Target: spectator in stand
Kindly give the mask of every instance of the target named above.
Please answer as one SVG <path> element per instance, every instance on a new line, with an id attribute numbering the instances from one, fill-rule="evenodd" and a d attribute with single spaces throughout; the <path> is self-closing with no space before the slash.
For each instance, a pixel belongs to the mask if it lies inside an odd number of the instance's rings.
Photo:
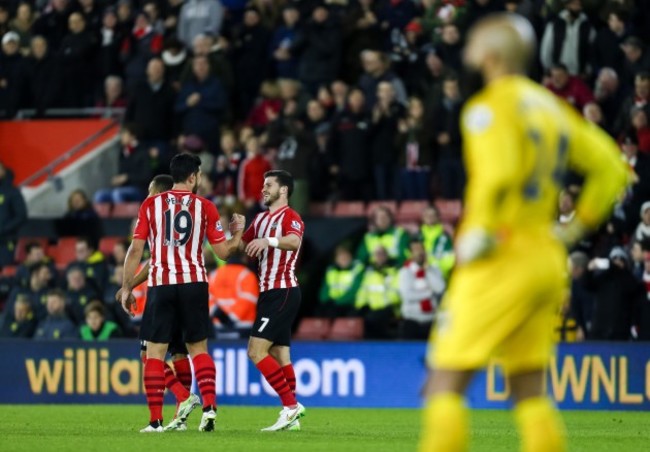
<path id="1" fill-rule="evenodd" d="M 365 265 L 369 263 L 374 263 L 374 253 L 375 249 L 382 247 L 390 259 L 398 266 L 403 265 L 407 254 L 409 238 L 403 228 L 394 225 L 393 215 L 390 209 L 385 206 L 379 206 L 370 214 L 369 223 L 369 231 L 365 234 L 356 254 L 357 259 Z"/>
<path id="2" fill-rule="evenodd" d="M 270 80 L 266 80 L 261 84 L 259 97 L 256 101 L 245 122 L 246 125 L 251 127 L 258 132 L 262 132 L 269 124 L 277 118 L 282 108 L 282 104 L 278 87 L 276 82 Z"/>
<path id="3" fill-rule="evenodd" d="M 158 4 L 155 0 L 148 0 L 143 3 L 142 9 L 147 15 L 152 26 L 155 32 L 159 34 L 164 36 L 166 30 L 165 26 Z"/>
<path id="4" fill-rule="evenodd" d="M 290 55 L 299 57 L 299 78 L 309 92 L 314 96 L 321 85 L 327 85 L 335 80 L 338 74 L 341 56 L 341 31 L 340 26 L 324 4 L 318 4 L 314 9 L 310 18 L 301 28 L 295 41 L 289 51 Z"/>
<path id="5" fill-rule="evenodd" d="M 264 173 L 272 169 L 270 163 L 261 153 L 261 148 L 257 137 L 251 136 L 245 142 L 246 157 L 241 164 L 238 179 L 238 199 L 243 202 L 247 210 L 247 217 L 250 217 L 259 211 L 262 198 L 262 183 L 264 179 Z"/>
<path id="6" fill-rule="evenodd" d="M 446 68 L 457 72 L 461 71 L 462 67 L 461 57 L 462 51 L 462 44 L 460 32 L 457 25 L 453 23 L 448 23 L 443 26 L 441 32 L 441 41 L 435 47 L 435 52 L 444 64 Z"/>
<path id="7" fill-rule="evenodd" d="M 13 307 L 13 315 L 5 315 L 0 326 L 0 338 L 15 339 L 30 339 L 34 336 L 37 326 L 37 321 L 34 315 L 32 305 L 28 296 L 24 295 L 18 295 Z"/>
<path id="8" fill-rule="evenodd" d="M 13 263 L 16 243 L 19 230 L 27 220 L 27 210 L 25 202 L 21 192 L 13 183 L 14 175 L 13 171 L 0 162 L 0 268 Z"/>
<path id="9" fill-rule="evenodd" d="M 271 38 L 269 30 L 262 25 L 259 11 L 253 8 L 249 8 L 245 11 L 243 23 L 238 36 L 233 42 L 234 60 L 234 68 L 237 75 L 237 90 L 239 94 L 236 117 L 244 119 L 249 112 L 259 92 L 260 85 L 267 77 L 269 59 L 268 57 L 269 43 Z"/>
<path id="10" fill-rule="evenodd" d="M 589 287 L 594 292 L 594 302 L 593 318 L 590 339 L 596 340 L 619 341 L 627 341 L 631 339 L 631 328 L 636 322 L 636 308 L 647 299 L 645 288 L 636 280 L 631 272 L 629 258 L 625 250 L 619 247 L 615 247 L 611 251 L 608 259 L 595 259 L 590 262 L 588 268 Z"/>
<path id="11" fill-rule="evenodd" d="M 56 269 L 52 260 L 45 254 L 45 250 L 40 242 L 35 241 L 33 242 L 29 242 L 25 244 L 25 257 L 18 267 L 16 273 L 15 277 L 19 287 L 25 288 L 29 286 L 31 270 L 34 265 L 41 263 L 45 263 L 49 268 L 52 275 L 56 274 Z"/>
<path id="12" fill-rule="evenodd" d="M 590 73 L 589 58 L 592 44 L 595 38 L 595 31 L 587 16 L 582 10 L 582 0 L 563 0 L 564 8 L 559 15 L 547 23 L 540 46 L 540 57 L 542 65 L 546 71 L 559 64 L 565 64 L 570 75 L 585 76 Z"/>
<path id="13" fill-rule="evenodd" d="M 63 105 L 69 108 L 80 108 L 93 106 L 94 101 L 94 85 L 92 81 L 94 75 L 96 51 L 98 42 L 95 34 L 87 28 L 86 21 L 81 13 L 75 12 L 69 16 L 69 33 L 63 38 L 58 54 L 61 63 L 62 77 L 61 93 Z"/>
<path id="14" fill-rule="evenodd" d="M 307 108 L 306 117 L 304 123 L 305 128 L 313 133 L 324 125 L 329 125 L 329 121 L 327 116 L 327 112 L 323 104 L 318 100 L 312 100 L 307 104 Z"/>
<path id="15" fill-rule="evenodd" d="M 93 0 L 78 0 L 78 10 L 82 15 L 85 21 L 90 32 L 97 34 L 101 28 L 102 22 L 102 13 L 97 3 Z"/>
<path id="16" fill-rule="evenodd" d="M 429 127 L 425 127 L 424 108 L 422 100 L 416 97 L 412 97 L 409 102 L 408 113 L 407 117 L 398 122 L 399 135 L 397 137 L 397 143 L 399 155 L 400 175 L 399 199 L 404 200 L 423 200 L 430 199 L 430 190 L 431 170 L 433 166 L 433 147 L 432 138 Z"/>
<path id="17" fill-rule="evenodd" d="M 636 75 L 634 82 L 634 92 L 624 100 L 618 113 L 614 127 L 614 132 L 619 135 L 628 131 L 631 125 L 631 119 L 630 114 L 633 108 L 644 108 L 648 114 L 650 111 L 650 72 L 641 72 Z"/>
<path id="18" fill-rule="evenodd" d="M 80 338 L 84 341 L 104 341 L 117 338 L 121 338 L 123 335 L 121 330 L 117 323 L 107 320 L 104 305 L 99 300 L 93 300 L 85 307 L 84 312 L 85 323 L 80 327 L 79 332 Z"/>
<path id="19" fill-rule="evenodd" d="M 383 52 L 376 51 L 364 50 L 360 56 L 364 71 L 364 73 L 359 79 L 358 86 L 362 91 L 364 95 L 366 111 L 371 112 L 374 108 L 377 101 L 377 89 L 380 82 L 388 82 L 393 86 L 395 93 L 395 97 L 398 103 L 405 105 L 408 100 L 406 91 L 403 82 L 389 68 L 389 62 L 387 57 Z"/>
<path id="20" fill-rule="evenodd" d="M 163 61 L 158 58 L 153 58 L 148 62 L 146 72 L 147 80 L 140 82 L 129 100 L 124 120 L 128 123 L 136 123 L 140 129 L 140 137 L 145 147 L 155 147 L 159 149 L 159 153 L 165 155 L 169 153 L 169 145 L 174 129 L 174 112 L 175 94 L 173 89 L 165 79 L 165 67 Z"/>
<path id="21" fill-rule="evenodd" d="M 145 198 L 146 190 L 151 177 L 151 166 L 149 160 L 148 150 L 140 143 L 139 136 L 140 132 L 137 126 L 133 123 L 124 125 L 120 137 L 122 148 L 118 165 L 118 174 L 111 178 L 112 188 L 101 189 L 95 193 L 94 202 L 99 203 L 110 203 L 137 202 Z"/>
<path id="22" fill-rule="evenodd" d="M 442 197 L 448 199 L 460 199 L 463 195 L 465 183 L 465 174 L 461 154 L 460 113 L 462 100 L 457 75 L 450 73 L 445 78 L 443 83 L 442 98 L 440 102 L 435 108 L 433 116 L 435 119 L 434 130 L 438 153 L 438 160 L 437 165 Z"/>
<path id="23" fill-rule="evenodd" d="M 582 111 L 586 104 L 593 101 L 594 97 L 588 86 L 579 77 L 570 75 L 567 68 L 564 64 L 556 64 L 551 67 L 549 82 L 544 85 L 557 96 L 562 98 L 575 107 L 578 111 Z"/>
<path id="24" fill-rule="evenodd" d="M 600 29 L 597 33 L 592 51 L 593 55 L 592 60 L 592 65 L 595 70 L 599 70 L 606 67 L 613 68 L 622 68 L 624 60 L 624 54 L 621 45 L 628 35 L 627 23 L 628 19 L 626 12 L 622 9 L 613 7 L 607 17 L 607 26 Z"/>
<path id="25" fill-rule="evenodd" d="M 118 21 L 118 28 L 120 32 L 124 36 L 130 34 L 134 26 L 134 15 L 131 0 L 118 0 L 116 10 Z"/>
<path id="26" fill-rule="evenodd" d="M 19 50 L 19 36 L 16 32 L 10 31 L 2 36 L 2 51 L 0 54 L 0 118 L 13 118 L 16 114 L 18 108 L 21 102 L 21 83 L 23 76 L 23 63 L 24 59 Z"/>
<path id="27" fill-rule="evenodd" d="M 364 107 L 364 94 L 359 88 L 353 88 L 347 96 L 347 108 L 333 118 L 330 136 L 328 144 L 330 148 L 329 152 L 336 167 L 335 171 L 338 176 L 339 195 L 344 200 L 361 199 L 367 201 L 371 198 L 370 173 L 367 163 L 370 157 L 369 150 L 369 139 L 370 121 Z"/>
<path id="28" fill-rule="evenodd" d="M 344 81 L 340 80 L 335 80 L 330 86 L 331 96 L 332 100 L 332 104 L 330 107 L 331 113 L 332 115 L 343 112 L 347 108 L 347 104 L 348 94 L 350 93 L 351 87 L 347 85 Z"/>
<path id="29" fill-rule="evenodd" d="M 29 284 L 25 287 L 14 287 L 8 297 L 5 309 L 8 315 L 13 312 L 15 302 L 20 294 L 28 296 L 31 301 L 32 306 L 36 319 L 39 321 L 45 318 L 46 314 L 46 295 L 50 287 L 51 282 L 55 273 L 52 273 L 48 264 L 44 262 L 36 262 L 30 268 Z"/>
<path id="30" fill-rule="evenodd" d="M 622 138 L 621 146 L 626 160 L 639 179 L 637 183 L 628 188 L 626 196 L 623 205 L 626 221 L 626 233 L 632 233 L 637 225 L 638 217 L 642 204 L 650 198 L 650 178 L 646 176 L 650 174 L 650 156 L 638 152 L 638 139 L 635 133 L 628 133 Z"/>
<path id="31" fill-rule="evenodd" d="M 479 20 L 487 15 L 504 11 L 504 2 L 501 0 L 469 0 L 468 2 L 467 13 L 464 22 L 464 29 L 466 30 Z"/>
<path id="32" fill-rule="evenodd" d="M 445 72 L 444 64 L 433 48 L 427 48 L 424 60 L 423 72 L 418 82 L 418 85 L 413 87 L 413 92 L 412 94 L 422 99 L 426 108 L 427 117 L 432 114 L 432 108 L 438 105 L 442 97 L 442 89 Z"/>
<path id="33" fill-rule="evenodd" d="M 372 263 L 366 267 L 355 301 L 355 307 L 358 314 L 364 318 L 364 338 L 369 339 L 390 339 L 396 336 L 397 315 L 399 311 L 400 297 L 398 286 L 397 269 L 389 258 L 387 251 L 384 247 L 379 246 L 372 252 Z"/>
<path id="34" fill-rule="evenodd" d="M 31 4 L 27 2 L 20 2 L 16 10 L 16 16 L 10 22 L 10 28 L 19 35 L 20 41 L 20 51 L 24 56 L 28 56 L 30 51 L 30 45 L 32 37 L 32 28 L 36 18 Z"/>
<path id="35" fill-rule="evenodd" d="M 164 44 L 164 49 L 161 55 L 165 68 L 165 81 L 173 88 L 174 92 L 179 92 L 181 84 L 180 79 L 187 62 L 187 53 L 182 43 L 174 37 L 170 38 L 167 38 Z"/>
<path id="36" fill-rule="evenodd" d="M 582 114 L 585 119 L 590 122 L 598 126 L 607 132 L 611 135 L 611 130 L 609 126 L 605 121 L 604 115 L 600 105 L 595 102 L 589 102 L 583 107 Z"/>
<path id="37" fill-rule="evenodd" d="M 643 276 L 645 269 L 645 252 L 643 248 L 643 243 L 633 239 L 629 248 L 629 252 L 631 259 L 631 269 L 633 274 L 638 281 L 643 281 Z"/>
<path id="38" fill-rule="evenodd" d="M 34 338 L 37 340 L 48 340 L 71 339 L 78 337 L 78 332 L 76 327 L 66 315 L 65 310 L 65 293 L 59 289 L 51 289 L 47 295 L 47 315 L 43 320 L 39 322 Z"/>
<path id="39" fill-rule="evenodd" d="M 571 277 L 571 282 L 570 299 L 569 304 L 571 313 L 577 324 L 577 336 L 579 340 L 589 338 L 592 326 L 592 320 L 594 305 L 594 296 L 587 287 L 587 269 L 589 261 L 588 255 L 580 251 L 575 251 L 569 255 L 569 266 Z"/>
<path id="40" fill-rule="evenodd" d="M 605 123 L 611 133 L 615 133 L 615 122 L 623 100 L 622 89 L 621 91 L 618 75 L 614 69 L 606 67 L 601 69 L 598 74 L 595 84 L 594 91 L 595 98 L 602 110 L 605 117 Z"/>
<path id="41" fill-rule="evenodd" d="M 274 74 L 279 78 L 298 79 L 298 66 L 299 60 L 296 55 L 292 55 L 290 50 L 294 44 L 296 40 L 299 27 L 300 13 L 295 4 L 289 3 L 283 7 L 282 14 L 282 25 L 274 31 L 269 50 L 270 55 L 274 62 Z"/>
<path id="42" fill-rule="evenodd" d="M 244 255 L 237 255 L 230 258 L 226 264 L 219 267 L 209 278 L 210 314 L 217 330 L 239 330 L 240 337 L 247 337 L 246 332 L 240 330 L 252 328 L 255 319 L 257 302 L 259 295 L 259 282 L 256 274 L 244 265 L 243 261 Z"/>
<path id="43" fill-rule="evenodd" d="M 439 210 L 432 205 L 426 208 L 422 214 L 422 222 L 419 232 L 428 256 L 428 262 L 440 271 L 445 280 L 447 281 L 455 264 L 455 258 L 453 244 L 453 240 L 445 230 L 443 225 L 440 220 Z"/>
<path id="44" fill-rule="evenodd" d="M 377 101 L 372 111 L 372 120 L 370 134 L 370 152 L 373 169 L 375 188 L 375 197 L 380 200 L 395 199 L 396 183 L 396 175 L 395 168 L 399 159 L 395 144 L 399 133 L 398 128 L 399 122 L 404 120 L 405 112 L 404 106 L 397 101 L 394 86 L 389 82 L 385 81 L 378 84 L 377 89 Z"/>
<path id="45" fill-rule="evenodd" d="M 210 68 L 208 58 L 204 56 L 195 56 L 192 61 L 194 78 L 183 84 L 176 100 L 175 111 L 182 116 L 182 132 L 187 135 L 194 134 L 200 136 L 211 153 L 217 153 L 219 148 L 219 127 L 222 115 L 227 105 L 227 94 L 221 82 L 209 74 Z"/>
<path id="46" fill-rule="evenodd" d="M 650 253 L 646 252 L 644 254 L 644 265 L 641 280 L 644 288 L 645 296 L 642 300 L 640 297 L 636 308 L 637 315 L 635 323 L 638 334 L 637 340 L 642 341 L 650 341 Z"/>
<path id="47" fill-rule="evenodd" d="M 109 279 L 109 271 L 107 262 L 104 255 L 97 249 L 97 245 L 95 241 L 88 237 L 80 237 L 76 239 L 75 250 L 75 261 L 68 266 L 68 270 L 77 267 L 81 269 L 85 275 L 88 284 L 97 294 L 101 294 Z"/>
<path id="48" fill-rule="evenodd" d="M 637 242 L 642 243 L 650 243 L 650 201 L 645 201 L 642 205 L 640 211 L 640 215 L 641 221 L 636 228 L 633 239 Z"/>
<path id="49" fill-rule="evenodd" d="M 286 104 L 281 116 L 269 126 L 267 145 L 270 150 L 277 150 L 276 169 L 287 171 L 294 177 L 294 190 L 291 200 L 291 207 L 301 215 L 306 215 L 308 211 L 309 199 L 309 172 L 310 164 L 316 156 L 317 146 L 314 134 L 305 128 L 303 123 L 290 112 L 291 104 Z"/>
<path id="50" fill-rule="evenodd" d="M 219 36 L 225 12 L 223 7 L 218 0 L 189 0 L 183 4 L 180 10 L 180 14 L 178 18 L 177 34 L 180 41 L 184 43 L 187 47 L 191 46 L 196 36 L 203 33 L 210 33 L 215 36 Z"/>
<path id="51" fill-rule="evenodd" d="M 404 81 L 407 92 L 412 94 L 417 87 L 421 76 L 423 51 L 424 42 L 422 25 L 418 19 L 414 19 L 407 24 L 403 31 L 399 32 L 394 32 L 391 37 L 391 49 L 390 58 L 394 67 L 396 72 L 401 76 Z"/>
<path id="52" fill-rule="evenodd" d="M 135 90 L 140 83 L 146 81 L 147 77 L 146 73 L 149 60 L 158 55 L 162 52 L 163 42 L 163 37 L 153 29 L 148 16 L 143 12 L 139 12 L 136 16 L 133 30 L 129 33 L 123 41 L 120 51 L 120 57 L 124 66 L 124 71 L 127 82 L 127 93 L 131 96 L 135 94 Z"/>
<path id="53" fill-rule="evenodd" d="M 122 78 L 116 75 L 109 75 L 104 82 L 104 90 L 103 94 L 97 102 L 95 107 L 102 108 L 106 108 L 110 109 L 117 108 L 127 108 L 127 101 L 123 89 L 123 83 Z"/>
<path id="54" fill-rule="evenodd" d="M 319 297 L 319 305 L 316 310 L 316 315 L 331 318 L 342 317 L 346 317 L 354 313 L 356 297 L 364 274 L 364 265 L 358 261 L 353 259 L 352 254 L 348 248 L 340 245 L 335 248 L 334 255 L 334 263 L 327 267 L 320 290 Z"/>
<path id="55" fill-rule="evenodd" d="M 43 36 L 34 36 L 31 41 L 31 55 L 24 60 L 23 72 L 24 78 L 22 82 L 23 86 L 23 100 L 21 104 L 21 108 L 35 108 L 37 117 L 42 116 L 46 109 L 60 105 L 60 92 L 62 72 L 60 64 L 58 60 L 48 49 L 48 44 L 46 40 Z"/>
<path id="56" fill-rule="evenodd" d="M 128 238 L 123 240 L 118 240 L 114 245 L 111 254 L 107 257 L 107 261 L 110 266 L 114 267 L 119 265 L 123 265 L 125 260 L 127 251 L 130 244 Z"/>
<path id="57" fill-rule="evenodd" d="M 635 77 L 640 73 L 643 72 L 647 73 L 650 69 L 650 53 L 643 42 L 638 38 L 634 36 L 629 36 L 623 43 L 622 48 L 625 55 L 625 59 L 621 75 L 622 82 L 624 87 L 631 87 Z"/>
<path id="58" fill-rule="evenodd" d="M 466 0 L 426 0 L 422 2 L 424 9 L 424 14 L 422 20 L 425 31 L 430 35 L 431 42 L 438 42 L 440 39 L 441 28 L 446 24 L 454 22 L 457 23 L 464 23 L 468 5 Z"/>
<path id="59" fill-rule="evenodd" d="M 631 119 L 632 132 L 636 133 L 638 142 L 639 152 L 649 154 L 650 152 L 650 127 L 648 123 L 648 108 L 640 107 L 634 107 L 631 111 L 630 115 Z"/>
<path id="60" fill-rule="evenodd" d="M 389 46 L 391 35 L 401 32 L 416 15 L 418 11 L 415 3 L 408 0 L 394 0 L 390 2 L 384 2 L 380 4 L 379 15 L 380 27 L 383 33 L 385 40 L 384 46 Z"/>
<path id="61" fill-rule="evenodd" d="M 201 169 L 204 174 L 209 175 L 211 168 L 215 168 L 215 156 L 208 151 L 202 139 L 198 135 L 179 136 L 179 145 L 181 152 L 185 152 L 197 155 L 201 160 Z"/>
<path id="62" fill-rule="evenodd" d="M 83 269 L 78 266 L 72 266 L 67 270 L 66 277 L 66 310 L 70 319 L 77 325 L 82 325 L 85 317 L 84 311 L 89 302 L 98 297 L 98 292 L 87 283 L 86 276 Z"/>
<path id="63" fill-rule="evenodd" d="M 354 83 L 362 76 L 363 69 L 359 58 L 363 51 L 369 50 L 374 51 L 379 51 L 383 46 L 382 32 L 379 21 L 379 12 L 378 2 L 374 0 L 360 0 L 352 5 L 349 13 L 343 16 L 343 64 L 341 69 L 345 80 L 349 83 Z"/>
<path id="64" fill-rule="evenodd" d="M 58 53 L 59 49 L 64 38 L 68 32 L 68 19 L 73 9 L 69 0 L 50 0 L 51 9 L 47 10 L 38 18 L 34 24 L 32 31 L 34 35 L 43 35 L 47 40 L 49 47 L 53 53 Z"/>
<path id="65" fill-rule="evenodd" d="M 192 47 L 192 51 L 193 57 L 204 56 L 208 58 L 210 69 L 210 75 L 216 77 L 224 86 L 229 93 L 234 87 L 234 77 L 231 64 L 219 42 L 215 43 L 215 39 L 212 35 L 204 34 L 199 34 L 194 39 Z M 190 58 L 185 62 L 184 67 L 180 75 L 180 82 L 184 83 L 191 80 L 193 76 L 193 58 Z"/>
<path id="66" fill-rule="evenodd" d="M 221 140 L 221 150 L 222 154 L 217 159 L 216 165 L 211 173 L 211 177 L 214 182 L 215 188 L 215 193 L 220 201 L 219 204 L 234 204 L 237 194 L 237 184 L 240 167 L 243 159 L 243 154 L 239 149 L 237 141 L 233 132 L 228 130 L 222 133 Z"/>
<path id="67" fill-rule="evenodd" d="M 423 340 L 428 338 L 431 327 L 433 323 L 439 302 L 446 285 L 440 270 L 428 262 L 428 254 L 421 239 L 412 239 L 409 247 L 411 257 L 398 272 L 398 284 L 401 301 L 401 312 L 402 322 L 400 326 L 399 337 L 403 339 L 412 339 Z"/>
<path id="68" fill-rule="evenodd" d="M 97 73 L 101 80 L 110 75 L 122 75 L 122 64 L 120 60 L 120 47 L 126 35 L 118 25 L 117 14 L 113 8 L 107 8 L 103 13 L 101 26 L 99 32 L 99 47 L 97 51 Z"/>
<path id="69" fill-rule="evenodd" d="M 67 211 L 62 219 L 56 220 L 55 224 L 58 236 L 75 236 L 86 235 L 91 237 L 96 240 L 99 240 L 103 234 L 102 224 L 97 213 L 94 209 L 88 195 L 81 189 L 77 189 L 72 191 L 68 197 L 68 206 Z"/>
<path id="70" fill-rule="evenodd" d="M 302 116 L 306 111 L 307 104 L 311 99 L 310 95 L 303 90 L 299 81 L 288 79 L 278 79 L 277 83 L 280 93 L 280 97 L 284 104 L 287 104 L 291 102 L 295 103 L 295 110 L 294 114 L 297 116 Z"/>
<path id="71" fill-rule="evenodd" d="M 180 16 L 182 8 L 184 4 L 184 0 L 167 0 L 163 5 L 163 9 L 165 32 L 165 37 L 173 39 L 179 41 L 177 37 L 177 30 L 178 20 Z"/>

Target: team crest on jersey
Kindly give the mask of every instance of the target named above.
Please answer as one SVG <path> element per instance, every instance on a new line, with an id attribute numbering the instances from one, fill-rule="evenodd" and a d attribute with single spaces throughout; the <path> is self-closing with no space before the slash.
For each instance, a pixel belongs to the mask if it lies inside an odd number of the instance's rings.
<path id="1" fill-rule="evenodd" d="M 295 220 L 293 220 L 291 224 L 291 226 L 293 229 L 300 230 L 301 228 L 301 226 L 299 222 Z"/>
<path id="2" fill-rule="evenodd" d="M 218 222 L 217 220 L 216 226 L 216 230 L 220 232 L 224 231 L 223 230 L 223 228 L 220 219 Z"/>
<path id="3" fill-rule="evenodd" d="M 278 227 L 278 223 L 277 221 L 273 223 L 272 223 L 270 227 L 271 230 L 272 228 L 272 230 L 277 228 Z"/>
<path id="4" fill-rule="evenodd" d="M 491 109 L 487 105 L 479 104 L 480 105 L 473 106 L 467 113 L 465 117 L 465 125 L 470 132 L 475 133 L 480 133 L 489 127 L 493 121 L 493 114 Z"/>

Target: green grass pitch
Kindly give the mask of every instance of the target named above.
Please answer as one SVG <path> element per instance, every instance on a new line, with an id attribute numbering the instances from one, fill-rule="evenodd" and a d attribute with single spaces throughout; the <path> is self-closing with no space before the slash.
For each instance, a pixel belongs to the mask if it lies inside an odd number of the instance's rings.
<path id="1" fill-rule="evenodd" d="M 189 431 L 183 432 L 142 435 L 137 431 L 147 423 L 146 405 L 0 405 L 0 450 L 5 452 L 16 451 L 44 452 L 55 451 L 158 451 L 247 451 L 299 451 L 303 452 L 322 451 L 343 452 L 347 451 L 396 452 L 415 450 L 420 427 L 420 411 L 412 409 L 346 409 L 308 408 L 307 416 L 302 420 L 302 432 L 259 433 L 260 428 L 270 425 L 275 421 L 279 409 L 271 407 L 246 407 L 224 406 L 219 408 L 217 430 L 212 433 L 201 433 L 197 431 L 200 413 L 193 413 L 188 422 Z M 571 451 L 606 452 L 647 450 L 650 440 L 650 413 L 634 412 L 600 412 L 566 411 L 563 415 L 569 431 Z M 473 411 L 472 416 L 473 434 L 471 444 L 471 451 L 517 451 L 517 438 L 510 413 L 503 411 Z"/>

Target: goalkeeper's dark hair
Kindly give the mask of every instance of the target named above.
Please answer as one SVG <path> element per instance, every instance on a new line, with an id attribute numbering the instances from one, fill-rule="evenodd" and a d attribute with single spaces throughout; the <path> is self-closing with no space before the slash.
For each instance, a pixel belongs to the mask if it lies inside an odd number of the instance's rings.
<path id="1" fill-rule="evenodd" d="M 160 193 L 168 191 L 172 189 L 174 181 L 171 175 L 165 174 L 156 175 L 152 180 L 153 185 L 156 192 Z"/>
<path id="2" fill-rule="evenodd" d="M 170 173 L 174 183 L 182 183 L 188 180 L 191 175 L 196 174 L 200 171 L 201 159 L 195 155 L 187 153 L 182 153 L 173 157 L 170 164 Z"/>
<path id="3" fill-rule="evenodd" d="M 265 179 L 269 177 L 275 177 L 277 180 L 280 187 L 285 186 L 288 188 L 287 198 L 290 198 L 293 192 L 294 188 L 294 181 L 293 177 L 289 172 L 282 170 L 273 170 L 265 172 L 264 176 Z"/>

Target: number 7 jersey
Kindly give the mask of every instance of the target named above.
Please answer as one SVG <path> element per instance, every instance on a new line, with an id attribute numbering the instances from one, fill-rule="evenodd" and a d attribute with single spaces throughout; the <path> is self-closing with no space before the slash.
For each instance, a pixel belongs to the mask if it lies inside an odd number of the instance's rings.
<path id="1" fill-rule="evenodd" d="M 503 238 L 514 235 L 534 237 L 549 236 L 556 217 L 559 192 L 566 169 L 572 169 L 586 177 L 576 209 L 576 216 L 586 227 L 596 227 L 607 215 L 628 181 L 628 172 L 615 142 L 598 127 L 587 122 L 569 105 L 541 86 L 521 76 L 509 76 L 494 81 L 468 101 L 463 111 L 461 123 L 468 180 L 465 197 L 464 216 L 459 233 L 475 228 L 482 228 Z"/>
<path id="2" fill-rule="evenodd" d="M 297 287 L 298 283 L 295 273 L 295 269 L 300 247 L 295 251 L 288 251 L 277 248 L 268 247 L 258 258 L 258 273 L 261 292 L 270 290 Z M 297 235 L 302 240 L 304 232 L 304 224 L 299 214 L 287 205 L 271 213 L 267 211 L 257 214 L 253 221 L 241 238 L 243 242 L 248 243 L 257 238 L 279 238 L 292 234 Z"/>
<path id="3" fill-rule="evenodd" d="M 141 204 L 133 238 L 147 240 L 151 254 L 148 286 L 171 285 L 198 282 L 209 282 L 204 264 L 202 246 L 205 238 L 212 245 L 226 240 L 218 211 L 213 203 L 188 191 L 172 190 L 148 198 Z"/>

